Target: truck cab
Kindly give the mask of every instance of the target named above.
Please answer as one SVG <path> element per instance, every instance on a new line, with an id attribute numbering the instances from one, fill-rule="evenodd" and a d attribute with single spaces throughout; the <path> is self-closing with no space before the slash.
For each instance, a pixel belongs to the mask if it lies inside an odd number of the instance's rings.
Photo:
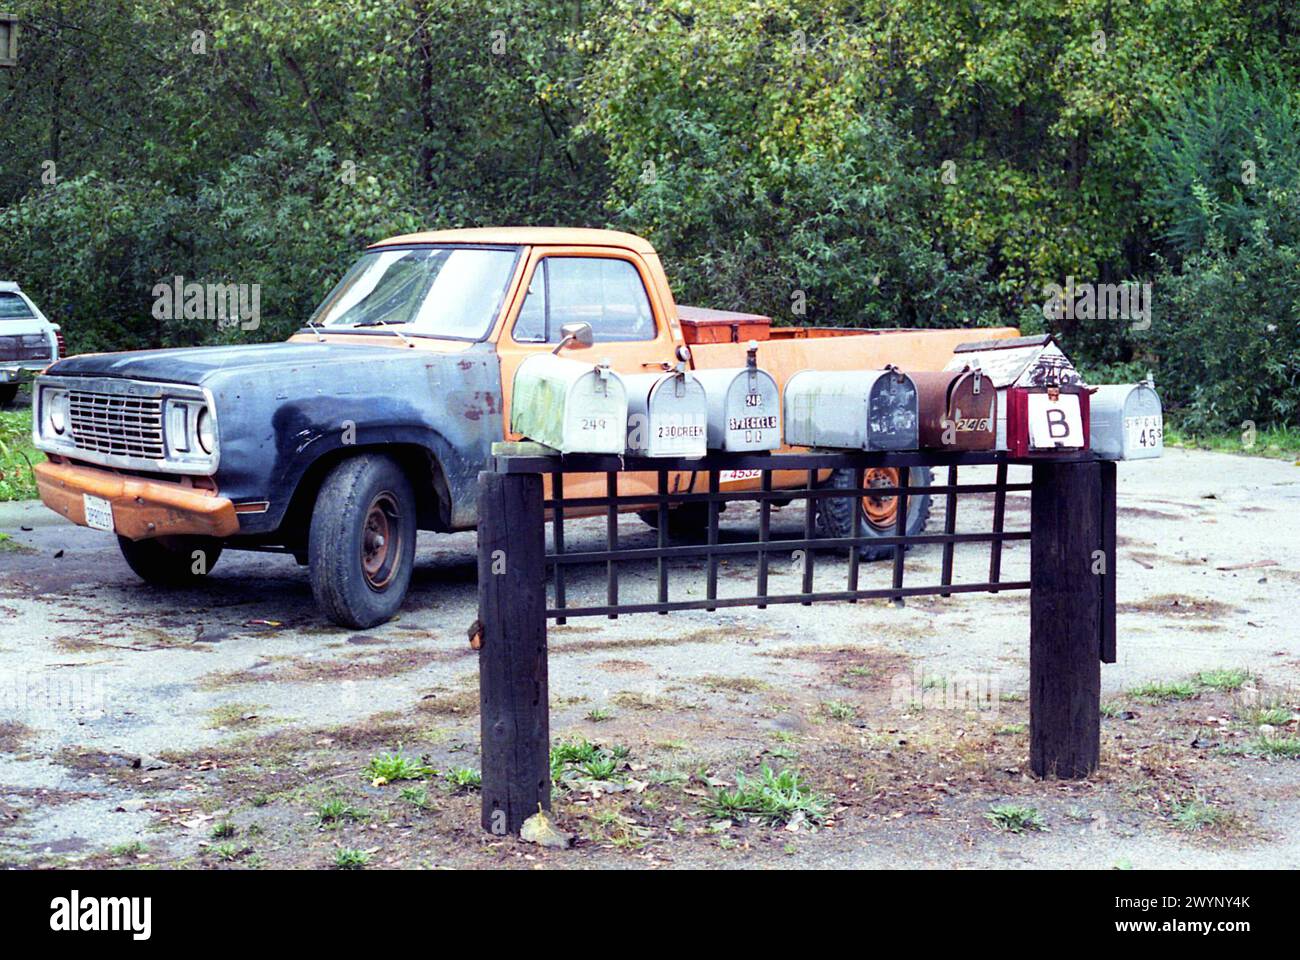
<path id="1" fill-rule="evenodd" d="M 190 583 L 208 574 L 223 548 L 283 549 L 308 566 L 315 597 L 331 620 L 358 629 L 387 620 L 400 606 L 410 579 L 417 530 L 471 530 L 476 524 L 476 479 L 496 442 L 509 438 L 514 372 L 529 355 L 558 350 L 569 358 L 606 361 L 620 374 L 669 369 L 684 359 L 694 368 L 744 366 L 746 346 L 734 315 L 678 310 L 657 254 L 647 240 L 606 230 L 514 227 L 440 231 L 396 237 L 369 246 L 298 333 L 285 343 L 136 352 L 73 358 L 57 364 L 36 382 L 33 409 L 34 439 L 50 460 L 35 469 L 43 502 L 70 520 L 116 533 L 127 561 L 145 580 L 160 584 Z M 971 331 L 854 331 L 769 327 L 759 345 L 759 362 L 782 382 L 797 370 L 869 368 L 890 364 L 939 371 Z M 620 495 L 654 490 L 655 474 L 620 475 Z M 604 490 L 603 475 L 566 486 L 566 497 Z M 707 481 L 691 472 L 677 472 L 670 488 L 681 493 Z M 886 535 L 892 523 L 864 504 L 868 519 Z M 689 532 L 693 517 L 675 510 L 675 525 Z M 584 337 L 566 339 L 562 330 L 584 324 Z M 778 476 L 777 484 L 803 484 L 804 475 Z M 923 526 L 922 496 L 908 500 Z M 980 331 L 979 339 L 1017 334 L 1009 330 Z M 757 482 L 738 475 L 725 481 L 740 485 Z"/>

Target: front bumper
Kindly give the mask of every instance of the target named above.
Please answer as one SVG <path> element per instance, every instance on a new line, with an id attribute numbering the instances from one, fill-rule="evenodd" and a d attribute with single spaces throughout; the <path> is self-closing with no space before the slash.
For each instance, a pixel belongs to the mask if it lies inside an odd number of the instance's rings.
<path id="1" fill-rule="evenodd" d="M 53 361 L 46 360 L 34 362 L 9 362 L 0 364 L 0 384 L 17 382 L 22 383 L 31 381 Z"/>
<path id="2" fill-rule="evenodd" d="M 43 462 L 33 467 L 40 497 L 46 506 L 77 524 L 85 526 L 84 496 L 88 494 L 109 501 L 112 510 L 115 532 L 132 540 L 174 535 L 199 535 L 225 538 L 239 533 L 239 521 L 232 501 L 217 495 L 171 483 L 141 479 L 91 467 L 64 463 Z"/>

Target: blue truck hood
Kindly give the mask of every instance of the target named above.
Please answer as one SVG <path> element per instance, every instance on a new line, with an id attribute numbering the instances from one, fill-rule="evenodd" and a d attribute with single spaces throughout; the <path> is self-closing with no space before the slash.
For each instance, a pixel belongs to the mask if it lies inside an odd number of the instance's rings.
<path id="1" fill-rule="evenodd" d="M 62 360 L 47 372 L 54 376 L 110 376 L 141 380 L 203 385 L 222 378 L 222 374 L 236 374 L 242 377 L 295 371 L 325 365 L 361 365 L 377 361 L 388 361 L 417 351 L 406 351 L 390 346 L 374 346 L 326 342 L 322 343 L 279 342 L 264 344 L 180 348 L 77 356 Z"/>

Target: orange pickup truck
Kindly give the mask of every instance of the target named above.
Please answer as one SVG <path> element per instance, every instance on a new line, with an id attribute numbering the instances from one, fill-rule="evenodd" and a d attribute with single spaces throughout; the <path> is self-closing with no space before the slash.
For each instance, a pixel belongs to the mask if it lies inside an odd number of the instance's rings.
<path id="1" fill-rule="evenodd" d="M 329 618 L 358 629 L 389 619 L 402 603 L 410 580 L 417 530 L 454 531 L 476 526 L 475 479 L 497 441 L 510 438 L 511 390 L 516 369 L 527 356 L 557 349 L 565 323 L 587 322 L 594 346 L 570 343 L 561 352 L 606 361 L 621 374 L 672 368 L 684 357 L 694 369 L 744 367 L 748 341 L 759 341 L 758 362 L 782 384 L 799 369 L 877 369 L 890 362 L 905 370 L 940 371 L 961 341 L 1018 336 L 1014 328 L 970 330 L 861 330 L 771 326 L 766 317 L 677 306 L 653 246 L 632 234 L 591 229 L 489 228 L 432 232 L 391 238 L 368 248 L 297 334 L 286 343 L 90 355 L 61 360 L 38 378 L 33 391 L 34 440 L 49 458 L 35 470 L 44 503 L 74 522 L 116 533 L 127 563 L 145 580 L 163 585 L 190 582 L 210 572 L 223 548 L 286 550 L 308 567 L 314 594 Z M 887 535 L 893 524 L 893 498 L 864 499 L 865 529 Z M 929 511 L 928 497 L 909 499 L 909 532 L 920 532 Z M 569 480 L 567 496 L 603 495 L 603 478 Z M 685 471 L 672 477 L 673 492 L 702 489 L 706 478 Z M 652 475 L 622 477 L 622 495 L 652 490 Z M 688 532 L 700 517 L 686 509 L 672 512 L 674 532 Z M 846 527 L 850 519 L 829 511 L 820 521 L 829 534 Z M 776 486 L 802 484 L 803 474 L 776 475 Z M 875 486 L 895 482 L 890 470 L 866 477 Z M 739 475 L 725 481 L 734 490 L 757 482 Z M 913 484 L 928 484 L 928 471 L 913 472 Z"/>

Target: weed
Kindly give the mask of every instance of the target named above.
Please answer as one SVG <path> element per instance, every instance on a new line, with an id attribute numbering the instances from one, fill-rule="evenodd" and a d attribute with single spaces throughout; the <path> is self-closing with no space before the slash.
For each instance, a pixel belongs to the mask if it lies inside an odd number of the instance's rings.
<path id="1" fill-rule="evenodd" d="M 827 799 L 807 788 L 796 769 L 785 769 L 775 774 L 768 765 L 762 765 L 757 778 L 748 778 L 738 771 L 736 789 L 719 788 L 702 804 L 706 814 L 718 819 L 741 820 L 747 817 L 773 824 L 785 824 L 800 812 L 809 821 L 817 824 L 825 818 L 828 807 Z"/>
<path id="2" fill-rule="evenodd" d="M 993 805 L 984 816 L 1001 830 L 1019 834 L 1027 830 L 1041 831 L 1046 829 L 1046 824 L 1042 815 L 1035 808 L 1016 804 Z"/>

